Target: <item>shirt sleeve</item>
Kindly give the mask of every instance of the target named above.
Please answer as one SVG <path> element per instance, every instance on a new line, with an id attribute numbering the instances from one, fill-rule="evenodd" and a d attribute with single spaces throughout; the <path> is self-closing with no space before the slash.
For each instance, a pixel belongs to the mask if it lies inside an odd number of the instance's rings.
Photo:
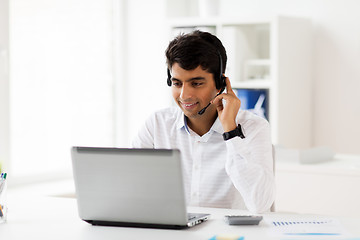
<path id="1" fill-rule="evenodd" d="M 251 121 L 242 125 L 245 138 L 236 137 L 226 141 L 227 151 L 227 158 L 225 166 L 226 171 L 233 183 L 244 199 L 245 204 L 249 211 L 259 213 L 269 210 L 275 198 L 275 182 L 273 170 L 272 143 L 271 145 L 270 128 L 269 124 L 265 119 L 260 119 L 264 121 Z"/>
<path id="2" fill-rule="evenodd" d="M 135 148 L 154 148 L 154 131 L 153 133 L 154 125 L 154 115 L 152 115 L 146 120 L 144 124 L 140 129 L 135 137 L 133 138 L 132 143 L 132 147 Z"/>

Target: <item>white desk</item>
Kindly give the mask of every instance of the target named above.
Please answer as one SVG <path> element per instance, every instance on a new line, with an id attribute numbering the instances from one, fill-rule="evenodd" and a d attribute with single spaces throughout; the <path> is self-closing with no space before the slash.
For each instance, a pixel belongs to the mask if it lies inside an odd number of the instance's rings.
<path id="1" fill-rule="evenodd" d="M 93 226 L 79 219 L 77 212 L 76 200 L 72 198 L 48 197 L 39 195 L 19 192 L 15 194 L 9 194 L 8 199 L 9 212 L 8 217 L 8 222 L 4 224 L 0 224 L 0 238 L 6 240 L 34 239 L 41 240 L 58 239 L 65 240 L 78 239 L 90 240 L 123 239 L 129 240 L 136 239 L 154 239 L 158 240 L 165 239 L 181 240 L 204 239 L 208 239 L 215 235 L 232 233 L 244 236 L 246 240 L 257 239 L 282 239 L 278 237 L 273 237 L 269 235 L 270 226 L 265 222 L 274 218 L 301 216 L 296 214 L 274 213 L 264 214 L 264 220 L 257 226 L 230 226 L 224 223 L 223 218 L 224 214 L 236 214 L 247 213 L 237 210 L 201 208 L 192 208 L 191 211 L 198 212 L 206 212 L 212 214 L 210 220 L 192 228 L 184 230 L 143 229 L 137 228 L 107 227 Z M 353 218 L 347 217 L 342 217 L 338 218 L 344 227 L 355 236 L 360 237 L 360 217 Z"/>

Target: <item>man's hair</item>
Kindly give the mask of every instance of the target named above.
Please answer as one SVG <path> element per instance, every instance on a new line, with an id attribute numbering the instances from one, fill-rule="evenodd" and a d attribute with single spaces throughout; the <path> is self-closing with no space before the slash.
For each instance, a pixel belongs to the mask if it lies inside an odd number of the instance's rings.
<path id="1" fill-rule="evenodd" d="M 227 59 L 226 51 L 220 40 L 215 36 L 207 32 L 203 32 L 198 30 L 196 30 L 190 33 L 178 35 L 175 39 L 170 42 L 165 52 L 167 60 L 166 60 L 168 68 L 170 70 L 174 63 L 178 63 L 180 67 L 186 70 L 192 70 L 200 66 L 204 70 L 208 72 L 213 74 L 214 79 L 216 84 L 220 79 L 219 78 L 220 74 L 224 73 L 225 71 Z M 220 60 L 222 60 L 222 68 L 220 73 Z M 215 86 L 219 86 L 217 83 Z"/>

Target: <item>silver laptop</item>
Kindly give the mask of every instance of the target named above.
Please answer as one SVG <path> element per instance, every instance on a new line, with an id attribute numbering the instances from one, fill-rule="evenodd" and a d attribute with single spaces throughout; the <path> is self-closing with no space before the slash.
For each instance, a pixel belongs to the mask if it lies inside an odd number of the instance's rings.
<path id="1" fill-rule="evenodd" d="M 209 214 L 187 214 L 183 182 L 180 150 L 104 148 L 72 147 L 72 162 L 79 215 L 82 220 L 94 225 L 161 228 L 178 229 L 190 227 L 203 222 L 209 218 Z"/>

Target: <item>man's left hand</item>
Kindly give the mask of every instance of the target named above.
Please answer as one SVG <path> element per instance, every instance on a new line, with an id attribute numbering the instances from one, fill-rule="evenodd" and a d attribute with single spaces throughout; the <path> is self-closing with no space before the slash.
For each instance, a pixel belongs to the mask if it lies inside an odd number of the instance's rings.
<path id="1" fill-rule="evenodd" d="M 226 93 L 223 93 L 218 96 L 214 99 L 212 101 L 212 105 L 213 103 L 216 107 L 218 114 L 219 119 L 221 122 L 225 132 L 233 131 L 236 127 L 236 117 L 241 105 L 241 102 L 232 89 L 229 78 L 226 77 Z M 222 100 L 225 100 L 225 105 L 224 105 Z"/>

